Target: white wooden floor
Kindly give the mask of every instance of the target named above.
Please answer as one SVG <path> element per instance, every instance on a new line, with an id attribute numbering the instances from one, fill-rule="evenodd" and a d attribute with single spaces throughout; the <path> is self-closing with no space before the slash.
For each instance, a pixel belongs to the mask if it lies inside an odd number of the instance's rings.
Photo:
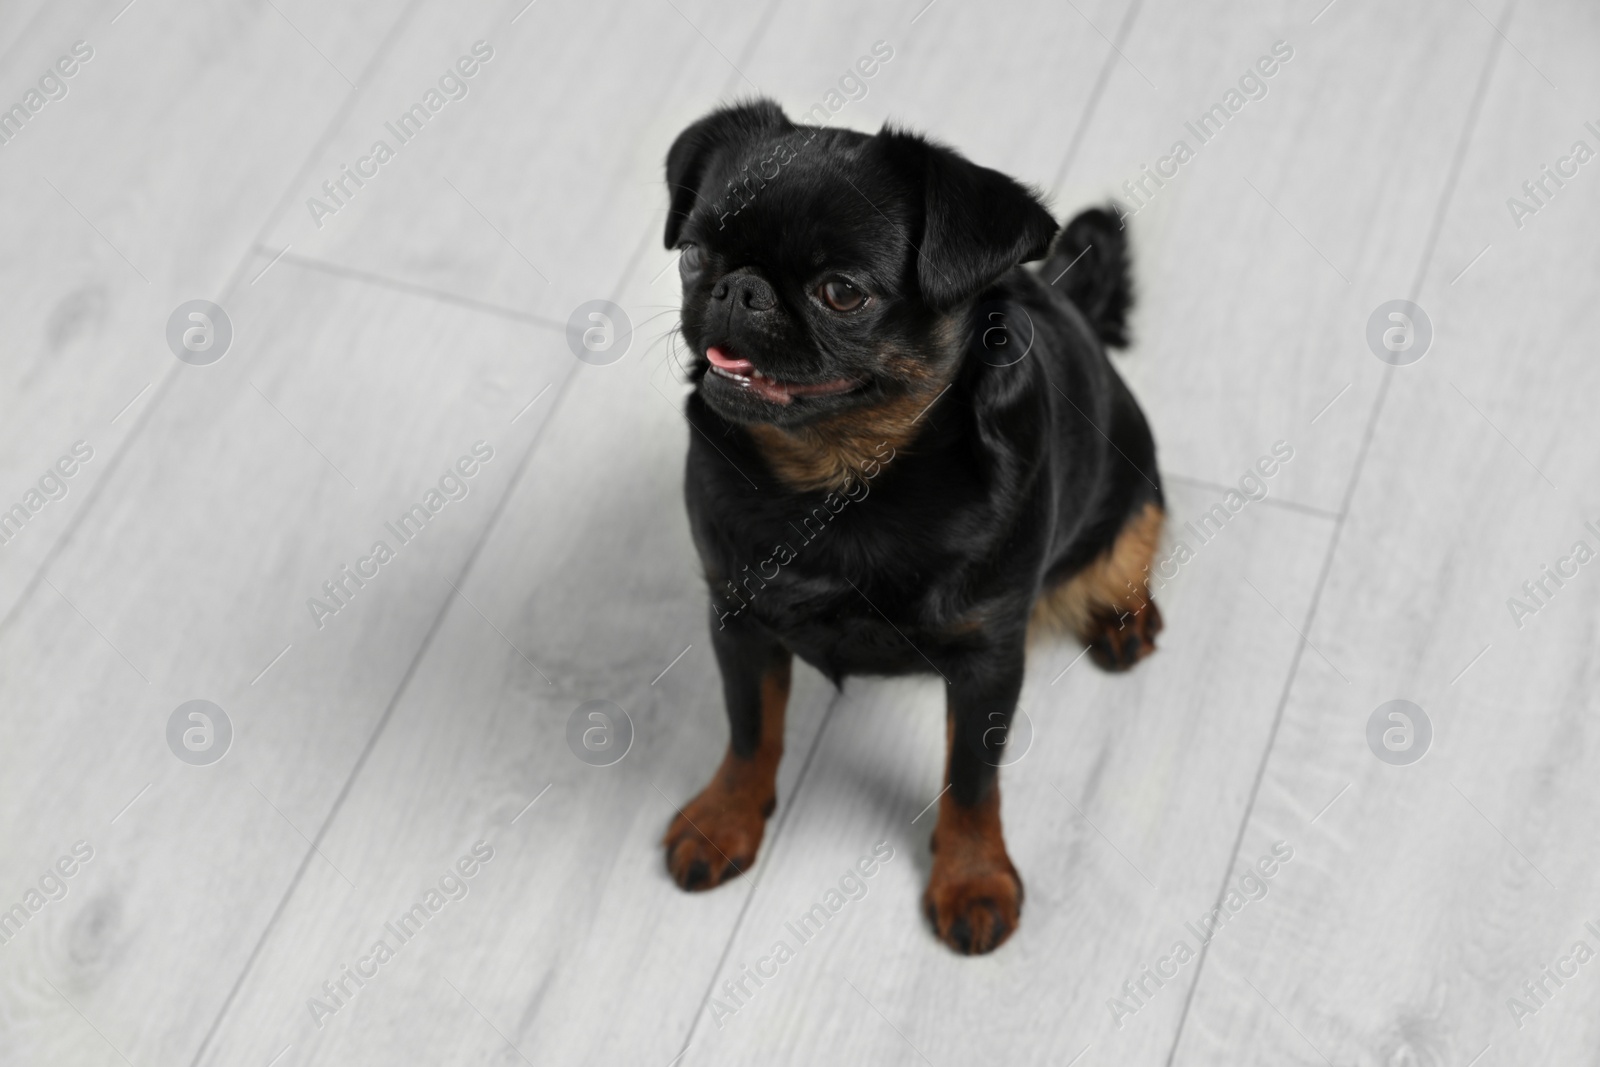
<path id="1" fill-rule="evenodd" d="M 0 912 L 19 907 L 0 947 L 0 1065 L 674 1064 L 1513 1065 L 1600 1063 L 1600 966 L 1574 945 L 1600 951 L 1600 564 L 1583 566 L 1519 621 L 1507 604 L 1581 541 L 1600 548 L 1599 163 L 1586 163 L 1518 227 L 1506 202 L 1582 142 L 1600 150 L 1600 9 L 1582 0 L 893 0 L 587 0 L 327 4 L 313 0 L 17 0 L 0 7 L 0 107 L 20 101 L 81 40 L 93 53 L 0 151 L 0 507 L 55 493 L 0 550 Z M 677 130 L 718 101 L 762 91 L 803 113 L 880 40 L 894 55 L 834 121 L 869 131 L 891 116 L 1047 190 L 1059 215 L 1120 192 L 1281 40 L 1293 56 L 1130 222 L 1138 256 L 1137 346 L 1120 362 L 1157 432 L 1178 540 L 1280 441 L 1294 457 L 1165 587 L 1163 652 L 1129 676 L 1102 676 L 1067 646 L 1038 649 L 1023 692 L 1033 746 L 1004 776 L 1007 840 L 1029 890 L 1022 930 L 992 957 L 959 959 L 935 941 L 917 910 L 943 738 L 941 695 L 921 681 L 796 679 L 777 813 L 753 874 L 709 895 L 682 895 L 665 876 L 657 838 L 719 760 L 726 732 L 679 489 L 687 431 L 666 343 L 678 287 L 662 247 L 661 158 Z M 494 451 L 454 501 L 319 630 L 306 606 L 479 441 Z M 306 206 L 479 40 L 494 50 L 454 100 L 319 229 Z M 878 841 L 895 849 L 867 892 L 748 998 L 724 991 Z M 615 300 L 639 329 L 627 357 L 603 367 L 573 359 L 563 332 L 573 308 Z M 635 738 L 621 763 L 591 768 L 567 750 L 568 715 L 592 698 L 627 709 Z M 1366 345 L 1368 315 L 1395 298 L 1420 303 L 1435 331 L 1420 363 L 1387 366 Z M 172 310 L 197 297 L 224 307 L 235 339 L 218 363 L 180 363 L 164 340 Z M 193 698 L 217 703 L 234 730 L 225 759 L 195 767 L 168 748 L 168 717 Z M 1397 697 L 1422 707 L 1434 731 L 1424 759 L 1394 766 L 1368 747 L 1368 717 Z M 1195 927 L 1276 847 L 1293 853 L 1202 950 Z M 452 898 L 404 945 L 385 929 L 442 881 Z M 325 994 L 381 938 L 398 948 L 354 996 Z M 48 473 L 79 441 L 93 456 L 58 483 Z M 464 880 L 447 877 L 479 841 L 493 855 Z M 1161 964 L 1181 940 L 1197 957 Z"/>

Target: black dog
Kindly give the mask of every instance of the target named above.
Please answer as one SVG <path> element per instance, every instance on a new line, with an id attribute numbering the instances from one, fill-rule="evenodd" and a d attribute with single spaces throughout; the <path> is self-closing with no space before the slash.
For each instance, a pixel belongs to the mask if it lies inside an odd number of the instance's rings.
<path id="1" fill-rule="evenodd" d="M 1022 683 L 1029 621 L 1052 620 L 1074 631 L 1104 668 L 1126 669 L 1152 650 L 1161 621 L 1145 582 L 1164 512 L 1153 443 L 1141 411 L 1106 357 L 1104 345 L 1122 346 L 1131 296 L 1126 242 L 1117 219 L 1098 209 L 1080 214 L 1050 247 L 1058 227 L 1036 196 L 1015 181 L 918 136 L 887 128 L 876 135 L 792 124 L 777 105 L 765 101 L 719 110 L 684 130 L 668 153 L 666 246 L 681 249 L 682 334 L 692 356 L 686 496 L 692 530 L 712 591 L 712 637 L 724 684 L 732 740 L 718 773 L 666 832 L 668 870 L 683 889 L 709 889 L 751 866 L 773 807 L 793 654 L 840 682 L 846 674 L 935 673 L 947 682 L 948 789 L 940 799 L 925 908 L 939 937 L 964 954 L 992 951 L 1017 927 L 1023 888 L 1002 841 L 996 767 Z M 1049 254 L 1040 277 L 1018 266 Z"/>

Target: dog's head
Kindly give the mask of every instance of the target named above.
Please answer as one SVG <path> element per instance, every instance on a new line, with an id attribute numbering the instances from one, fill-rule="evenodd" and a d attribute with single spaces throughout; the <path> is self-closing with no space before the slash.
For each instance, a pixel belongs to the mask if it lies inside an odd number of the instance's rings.
<path id="1" fill-rule="evenodd" d="M 690 373 L 707 405 L 732 422 L 792 428 L 942 389 L 961 359 L 967 317 L 980 292 L 1013 266 L 1045 255 L 1057 225 L 1035 196 L 1017 182 L 918 136 L 886 128 L 876 135 L 792 124 L 775 103 L 760 101 L 716 111 L 682 131 L 669 152 L 666 167 L 670 198 L 664 243 L 681 250 L 682 328 L 692 358 Z"/>

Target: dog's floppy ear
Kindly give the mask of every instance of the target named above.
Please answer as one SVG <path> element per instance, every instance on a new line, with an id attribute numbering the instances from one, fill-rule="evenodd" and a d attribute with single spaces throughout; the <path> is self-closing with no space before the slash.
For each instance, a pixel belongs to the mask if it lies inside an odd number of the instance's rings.
<path id="1" fill-rule="evenodd" d="M 676 246 L 684 223 L 695 205 L 699 188 L 712 160 L 724 148 L 754 135 L 790 125 L 779 104 L 767 99 L 758 99 L 752 102 L 720 108 L 685 128 L 674 141 L 666 160 L 666 177 L 670 199 L 664 239 L 668 249 Z"/>
<path id="2" fill-rule="evenodd" d="M 917 267 L 918 281 L 926 304 L 937 310 L 948 310 L 973 296 L 1015 265 L 1044 257 L 1058 226 L 1035 194 L 1009 176 L 973 163 L 950 149 L 914 135 L 886 129 L 879 135 L 910 181 L 922 179 L 923 221 Z"/>

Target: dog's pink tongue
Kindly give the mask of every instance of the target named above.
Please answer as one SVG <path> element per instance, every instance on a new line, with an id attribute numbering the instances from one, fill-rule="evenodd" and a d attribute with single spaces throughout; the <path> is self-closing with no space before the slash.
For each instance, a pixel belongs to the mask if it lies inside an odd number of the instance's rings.
<path id="1" fill-rule="evenodd" d="M 734 373 L 743 374 L 750 374 L 754 369 L 752 363 L 745 359 L 731 357 L 717 346 L 712 346 L 707 349 L 707 358 L 714 365 Z"/>

